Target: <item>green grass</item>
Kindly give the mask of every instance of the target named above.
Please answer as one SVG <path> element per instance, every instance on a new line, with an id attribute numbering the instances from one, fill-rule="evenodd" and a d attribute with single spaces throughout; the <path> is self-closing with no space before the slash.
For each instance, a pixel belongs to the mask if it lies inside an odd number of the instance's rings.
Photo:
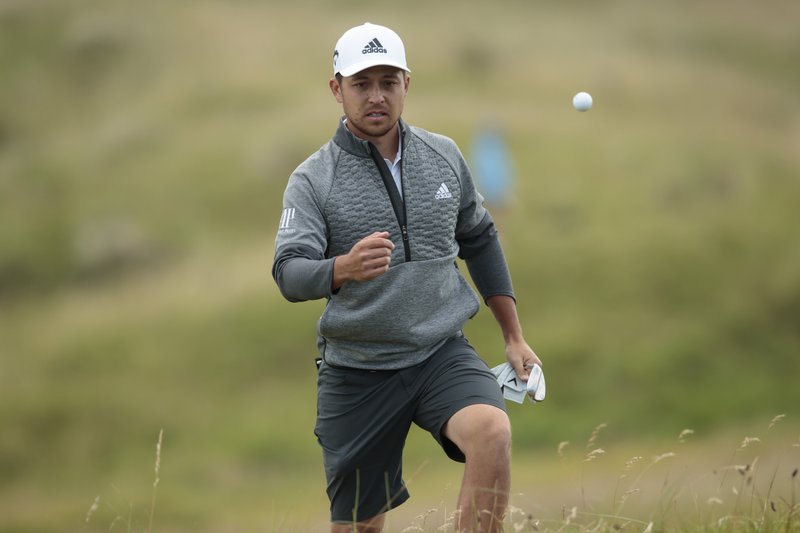
<path id="1" fill-rule="evenodd" d="M 409 122 L 453 137 L 467 153 L 476 128 L 490 118 L 504 127 L 517 169 L 515 192 L 507 208 L 494 213 L 510 263 L 526 335 L 546 365 L 549 399 L 542 407 L 510 410 L 521 479 L 544 470 L 553 486 L 569 485 L 575 472 L 553 470 L 553 452 L 561 441 L 581 442 L 599 421 L 608 422 L 608 455 L 587 465 L 586 478 L 614 452 L 657 456 L 683 428 L 693 427 L 718 467 L 727 464 L 729 444 L 715 435 L 736 436 L 781 412 L 786 439 L 797 436 L 800 363 L 800 234 L 795 199 L 800 198 L 798 4 L 784 0 L 765 6 L 744 2 L 525 2 L 513 0 L 476 5 L 413 1 L 401 10 L 390 4 L 230 1 L 8 2 L 0 7 L 0 483 L 0 531 L 109 530 L 146 530 L 152 489 L 152 450 L 161 428 L 165 434 L 154 531 L 312 530 L 324 524 L 326 505 L 319 454 L 313 432 L 315 404 L 314 327 L 322 302 L 292 305 L 282 300 L 270 278 L 272 245 L 285 181 L 294 167 L 330 137 L 340 112 L 326 87 L 332 45 L 344 29 L 367 20 L 392 26 L 405 37 L 413 77 L 405 115 Z M 431 507 L 445 512 L 459 475 L 421 434 L 408 443 L 408 471 L 420 470 L 403 528 Z M 468 324 L 467 335 L 491 365 L 502 361 L 502 345 L 490 314 L 484 310 Z M 532 485 L 515 489 L 531 496 L 513 503 L 558 530 L 566 498 L 544 502 L 550 491 Z M 698 531 L 750 526 L 712 523 L 735 510 L 701 507 L 704 513 L 682 512 Z M 596 103 L 588 114 L 573 111 L 569 101 L 579 89 L 591 92 Z M 582 514 L 576 530 L 608 527 L 611 520 Z M 660 527 L 654 512 L 662 492 L 636 518 Z M 788 510 L 766 514 L 777 531 Z M 99 494 L 98 510 L 85 526 L 86 511 Z M 608 499 L 594 511 L 614 514 Z"/>

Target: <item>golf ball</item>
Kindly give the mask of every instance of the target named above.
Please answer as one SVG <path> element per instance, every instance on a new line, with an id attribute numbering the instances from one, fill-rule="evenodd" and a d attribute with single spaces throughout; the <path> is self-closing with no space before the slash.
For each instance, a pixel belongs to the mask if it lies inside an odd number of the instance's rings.
<path id="1" fill-rule="evenodd" d="M 589 110 L 592 106 L 593 101 L 591 95 L 586 92 L 578 92 L 573 98 L 572 103 L 574 108 L 578 111 L 583 112 Z"/>

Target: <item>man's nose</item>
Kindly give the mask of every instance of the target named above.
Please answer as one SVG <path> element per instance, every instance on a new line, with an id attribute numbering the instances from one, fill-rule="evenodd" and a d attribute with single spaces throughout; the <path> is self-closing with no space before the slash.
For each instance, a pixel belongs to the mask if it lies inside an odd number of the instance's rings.
<path id="1" fill-rule="evenodd" d="M 369 99 L 371 103 L 378 103 L 383 102 L 384 98 L 383 92 L 379 86 L 374 86 L 370 91 L 369 95 Z"/>

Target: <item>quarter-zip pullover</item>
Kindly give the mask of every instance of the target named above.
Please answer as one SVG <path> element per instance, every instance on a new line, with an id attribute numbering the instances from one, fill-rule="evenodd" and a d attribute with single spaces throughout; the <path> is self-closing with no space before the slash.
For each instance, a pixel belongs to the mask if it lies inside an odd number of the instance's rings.
<path id="1" fill-rule="evenodd" d="M 293 171 L 284 194 L 284 208 L 276 239 L 273 275 L 284 297 L 293 302 L 327 297 L 328 302 L 318 324 L 318 347 L 328 364 L 367 369 L 389 369 L 407 367 L 423 361 L 456 332 L 479 310 L 480 300 L 456 267 L 456 256 L 462 256 L 483 299 L 496 295 L 514 296 L 510 277 L 494 226 L 475 187 L 465 160 L 452 139 L 400 123 L 402 156 L 403 196 L 399 194 L 390 171 L 374 145 L 356 137 L 341 122 L 333 138 Z M 395 245 L 388 272 L 367 282 L 346 282 L 336 293 L 331 290 L 334 257 L 348 253 L 358 241 L 376 231 L 388 231 Z"/>

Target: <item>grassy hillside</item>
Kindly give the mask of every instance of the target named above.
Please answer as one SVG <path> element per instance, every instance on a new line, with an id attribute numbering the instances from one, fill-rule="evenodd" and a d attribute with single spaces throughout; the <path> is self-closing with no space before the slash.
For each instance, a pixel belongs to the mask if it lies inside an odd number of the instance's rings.
<path id="1" fill-rule="evenodd" d="M 583 442 L 599 423 L 608 423 L 608 440 L 625 450 L 667 441 L 687 427 L 714 449 L 716 432 L 740 439 L 780 412 L 788 441 L 799 435 L 800 375 L 800 114 L 800 4 L 787 0 L 758 5 L 747 2 L 499 2 L 470 5 L 449 0 L 365 6 L 358 3 L 77 0 L 72 2 L 6 0 L 0 7 L 0 480 L 0 531 L 146 530 L 149 521 L 156 439 L 165 430 L 154 531 L 310 530 L 324 523 L 326 502 L 313 428 L 315 399 L 313 330 L 323 302 L 290 304 L 282 300 L 270 278 L 272 245 L 286 179 L 296 165 L 331 136 L 340 111 L 327 90 L 331 47 L 344 29 L 368 20 L 393 26 L 405 39 L 413 79 L 404 116 L 409 122 L 454 137 L 468 156 L 474 133 L 488 120 L 503 127 L 517 170 L 510 204 L 494 211 L 512 271 L 525 333 L 547 366 L 548 401 L 540 406 L 511 406 L 516 452 L 526 469 L 542 469 L 560 441 Z M 409 470 L 429 480 L 418 505 L 456 479 L 428 438 L 414 433 L 408 449 Z M 491 365 L 502 362 L 502 344 L 485 309 L 468 326 L 467 335 Z M 579 114 L 569 104 L 578 90 L 591 91 L 596 106 Z M 87 525 L 85 513 L 98 494 L 100 505 Z"/>

